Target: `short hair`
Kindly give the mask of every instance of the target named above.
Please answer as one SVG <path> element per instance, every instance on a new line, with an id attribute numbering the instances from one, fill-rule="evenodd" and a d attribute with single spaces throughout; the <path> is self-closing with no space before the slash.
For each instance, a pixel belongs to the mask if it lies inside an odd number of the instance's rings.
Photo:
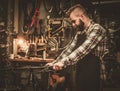
<path id="1" fill-rule="evenodd" d="M 77 8 L 80 8 L 81 11 L 85 13 L 87 13 L 85 8 L 80 4 L 77 4 L 68 9 L 68 12 L 67 10 L 66 15 L 69 16 L 72 11 Z"/>

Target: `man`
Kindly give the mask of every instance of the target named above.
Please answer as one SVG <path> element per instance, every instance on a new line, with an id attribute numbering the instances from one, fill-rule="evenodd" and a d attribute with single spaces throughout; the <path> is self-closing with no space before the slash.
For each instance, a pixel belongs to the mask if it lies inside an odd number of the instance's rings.
<path id="1" fill-rule="evenodd" d="M 86 11 L 83 7 L 82 5 L 78 4 L 69 9 L 67 13 L 74 28 L 79 29 L 76 34 L 73 40 L 62 53 L 58 56 L 56 60 L 46 65 L 53 66 L 54 71 L 55 70 L 62 70 L 64 66 L 65 67 L 69 65 L 73 65 L 76 64 L 76 84 L 77 90 L 75 91 L 100 91 L 100 59 L 103 55 L 107 48 L 106 43 L 106 31 L 103 27 L 96 23 L 92 21 L 92 20 L 88 15 Z M 82 29 L 84 30 L 79 30 Z"/>

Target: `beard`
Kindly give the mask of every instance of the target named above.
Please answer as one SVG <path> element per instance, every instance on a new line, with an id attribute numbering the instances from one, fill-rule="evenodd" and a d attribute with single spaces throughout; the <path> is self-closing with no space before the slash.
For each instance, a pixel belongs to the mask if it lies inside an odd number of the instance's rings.
<path id="1" fill-rule="evenodd" d="M 75 30 L 79 31 L 83 31 L 84 29 L 84 22 L 81 20 L 80 19 L 80 24 L 74 27 L 75 29 Z"/>

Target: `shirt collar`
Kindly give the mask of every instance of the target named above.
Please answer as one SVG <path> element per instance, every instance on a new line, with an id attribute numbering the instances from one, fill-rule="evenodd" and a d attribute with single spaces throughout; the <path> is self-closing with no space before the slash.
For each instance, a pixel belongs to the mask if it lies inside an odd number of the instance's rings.
<path id="1" fill-rule="evenodd" d="M 94 23 L 91 19 L 88 24 L 88 25 L 84 30 L 86 33 L 88 31 L 91 25 L 93 25 L 93 23 Z"/>

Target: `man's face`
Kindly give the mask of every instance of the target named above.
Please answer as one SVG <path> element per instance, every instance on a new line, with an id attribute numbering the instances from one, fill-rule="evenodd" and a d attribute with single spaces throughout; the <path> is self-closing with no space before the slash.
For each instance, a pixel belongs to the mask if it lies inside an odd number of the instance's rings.
<path id="1" fill-rule="evenodd" d="M 83 26 L 84 23 L 83 23 L 81 19 L 81 14 L 82 16 L 81 12 L 76 11 L 78 10 L 73 10 L 70 15 L 70 19 L 72 23 L 73 27 L 78 27 Z"/>

